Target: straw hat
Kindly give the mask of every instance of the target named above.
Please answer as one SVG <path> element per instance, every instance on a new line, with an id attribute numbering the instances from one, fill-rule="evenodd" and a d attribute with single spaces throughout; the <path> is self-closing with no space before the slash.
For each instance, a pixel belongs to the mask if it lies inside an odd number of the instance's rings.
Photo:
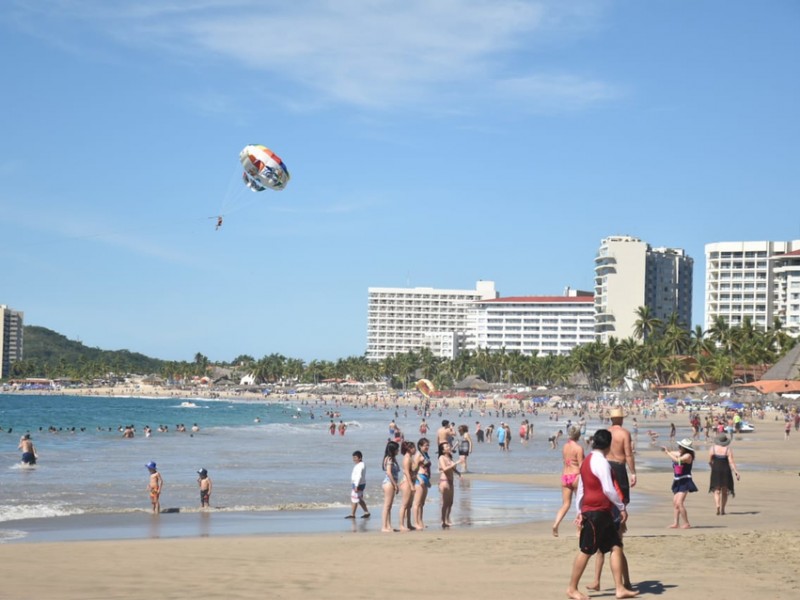
<path id="1" fill-rule="evenodd" d="M 677 442 L 678 446 L 680 446 L 686 449 L 690 450 L 694 450 L 693 446 L 693 442 L 690 438 L 685 438 Z"/>
<path id="2" fill-rule="evenodd" d="M 624 418 L 624 412 L 621 406 L 615 406 L 610 410 L 609 414 L 610 418 Z"/>
<path id="3" fill-rule="evenodd" d="M 715 444 L 722 446 L 728 446 L 731 441 L 730 437 L 724 432 L 718 434 L 715 439 Z"/>

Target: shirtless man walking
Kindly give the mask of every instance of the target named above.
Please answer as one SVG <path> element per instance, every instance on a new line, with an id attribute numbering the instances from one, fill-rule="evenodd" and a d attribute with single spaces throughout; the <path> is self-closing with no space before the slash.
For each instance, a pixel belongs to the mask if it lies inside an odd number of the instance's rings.
<path id="1" fill-rule="evenodd" d="M 18 447 L 22 452 L 21 462 L 26 465 L 35 465 L 37 460 L 38 456 L 29 433 L 25 433 L 21 438 Z"/>

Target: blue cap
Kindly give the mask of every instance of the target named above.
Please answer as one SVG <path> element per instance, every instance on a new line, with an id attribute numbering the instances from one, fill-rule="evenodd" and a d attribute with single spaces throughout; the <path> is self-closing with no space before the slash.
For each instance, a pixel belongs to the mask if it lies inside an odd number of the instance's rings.
<path id="1" fill-rule="evenodd" d="M 156 462 L 152 461 L 145 465 L 146 467 L 146 468 L 155 470 L 156 468 Z"/>

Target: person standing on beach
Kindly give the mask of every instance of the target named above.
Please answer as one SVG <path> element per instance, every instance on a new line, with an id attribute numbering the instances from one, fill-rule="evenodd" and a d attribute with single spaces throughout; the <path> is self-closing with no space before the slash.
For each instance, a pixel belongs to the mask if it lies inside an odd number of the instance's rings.
<path id="1" fill-rule="evenodd" d="M 34 446 L 29 433 L 25 433 L 21 438 L 17 448 L 22 451 L 21 461 L 23 465 L 27 465 L 32 466 L 36 464 L 38 458 L 38 454 Z"/>
<path id="2" fill-rule="evenodd" d="M 720 433 L 715 437 L 715 442 L 709 450 L 709 463 L 711 470 L 709 491 L 714 493 L 715 506 L 717 515 L 725 515 L 725 509 L 729 495 L 734 496 L 734 486 L 733 473 L 738 481 L 740 476 L 734 460 L 732 451 L 729 446 L 732 438 L 726 433 Z"/>
<path id="3" fill-rule="evenodd" d="M 692 480 L 692 469 L 695 456 L 692 439 L 684 438 L 678 442 L 679 451 L 670 451 L 665 447 L 661 448 L 673 462 L 673 470 L 674 474 L 672 486 L 673 497 L 674 517 L 673 523 L 669 527 L 674 529 L 680 527 L 686 529 L 691 527 L 685 505 L 686 494 L 697 492 L 698 488 Z M 684 525 L 679 524 L 682 517 Z"/>
<path id="4" fill-rule="evenodd" d="M 472 453 L 473 445 L 471 437 L 469 433 L 467 425 L 460 425 L 458 429 L 461 439 L 459 446 L 459 454 L 463 459 L 463 473 L 468 471 L 467 465 L 468 461 L 468 456 Z"/>
<path id="5" fill-rule="evenodd" d="M 360 505 L 363 511 L 362 518 L 370 518 L 370 513 L 363 496 L 366 485 L 366 467 L 363 461 L 363 454 L 358 450 L 352 453 L 352 459 L 354 464 L 351 475 L 351 514 L 345 517 L 349 519 L 355 519 L 357 507 Z"/>
<path id="6" fill-rule="evenodd" d="M 463 457 L 455 463 L 452 458 L 452 447 L 449 442 L 439 443 L 438 451 L 439 459 L 439 487 L 442 504 L 441 512 L 442 528 L 449 528 L 452 524 L 450 517 L 452 507 L 454 499 L 454 473 L 461 477 L 461 473 L 457 469 L 458 465 L 463 463 Z"/>
<path id="7" fill-rule="evenodd" d="M 627 521 L 627 513 L 626 508 L 614 484 L 611 468 L 606 458 L 612 441 L 612 435 L 608 430 L 600 429 L 593 435 L 593 450 L 581 465 L 576 500 L 577 517 L 576 522 L 580 528 L 579 551 L 575 558 L 568 587 L 566 591 L 568 597 L 574 600 L 588 600 L 588 596 L 579 591 L 578 585 L 590 558 L 594 554 L 611 552 L 611 568 L 615 583 L 616 598 L 632 598 L 637 596 L 638 592 L 626 588 L 623 579 L 623 566 L 625 562 L 622 539 L 614 519 L 614 510 L 618 511 L 622 526 Z"/>
<path id="8" fill-rule="evenodd" d="M 213 486 L 211 478 L 208 475 L 206 468 L 202 468 L 197 471 L 198 475 L 198 482 L 200 493 L 201 508 L 209 508 L 210 504 L 210 494 Z"/>
<path id="9" fill-rule="evenodd" d="M 568 432 L 569 439 L 562 448 L 563 463 L 563 467 L 561 479 L 562 505 L 557 513 L 555 521 L 552 527 L 552 533 L 554 537 L 558 537 L 558 530 L 560 523 L 566 515 L 571 505 L 574 493 L 577 490 L 580 473 L 580 467 L 584 459 L 584 449 L 578 441 L 581 435 L 581 428 L 574 426 Z"/>
<path id="10" fill-rule="evenodd" d="M 391 523 L 391 511 L 395 495 L 397 495 L 399 488 L 398 480 L 400 472 L 400 468 L 397 462 L 396 457 L 400 447 L 398 443 L 394 441 L 389 441 L 386 446 L 382 466 L 385 475 L 382 486 L 384 494 L 384 500 L 382 516 L 382 532 L 394 532 Z"/>
<path id="11" fill-rule="evenodd" d="M 150 473 L 148 483 L 147 490 L 150 496 L 153 513 L 158 515 L 160 512 L 160 495 L 163 489 L 163 479 L 160 473 L 158 472 L 156 463 L 152 461 L 146 465 L 146 467 Z"/>
<path id="12" fill-rule="evenodd" d="M 400 531 L 410 531 L 415 529 L 412 523 L 412 504 L 415 496 L 417 476 L 417 464 L 414 459 L 417 449 L 415 444 L 410 441 L 403 441 L 401 445 L 402 465 L 402 471 L 403 477 L 400 483 L 401 499 L 401 504 L 399 516 L 400 520 Z"/>
<path id="13" fill-rule="evenodd" d="M 429 454 L 430 441 L 424 437 L 418 441 L 417 446 L 418 452 L 414 455 L 415 467 L 417 475 L 414 498 L 412 505 L 412 509 L 415 528 L 421 530 L 425 528 L 423 519 L 424 507 L 427 496 L 428 490 L 431 486 L 430 480 L 431 472 L 431 460 Z"/>
<path id="14" fill-rule="evenodd" d="M 607 459 L 614 474 L 614 479 L 620 490 L 622 500 L 626 507 L 630 501 L 630 488 L 636 486 L 636 469 L 630 432 L 623 427 L 624 413 L 622 407 L 616 406 L 611 409 L 609 416 L 612 424 L 608 430 L 612 437 Z M 622 569 L 624 584 L 628 590 L 631 586 L 627 562 L 623 553 L 622 557 L 623 561 Z M 597 583 L 599 581 L 602 564 L 601 557 L 598 557 L 598 564 L 596 571 Z M 620 528 L 620 538 L 624 535 L 627 525 Z"/>

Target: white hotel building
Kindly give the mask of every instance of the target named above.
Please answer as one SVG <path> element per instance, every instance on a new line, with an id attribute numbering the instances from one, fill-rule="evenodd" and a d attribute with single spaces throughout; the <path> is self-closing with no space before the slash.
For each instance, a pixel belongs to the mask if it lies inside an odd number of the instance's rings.
<path id="1" fill-rule="evenodd" d="M 567 354 L 578 345 L 593 342 L 595 338 L 595 318 L 594 297 L 592 293 L 567 290 L 565 296 L 532 296 L 499 298 L 474 302 L 475 322 L 474 337 L 469 337 L 467 347 L 471 349 L 483 348 L 492 351 L 518 351 L 526 355 L 560 355 Z"/>
<path id="2" fill-rule="evenodd" d="M 375 361 L 394 355 L 415 351 L 427 347 L 437 356 L 453 359 L 465 346 L 472 320 L 470 310 L 475 301 L 493 299 L 499 297 L 493 281 L 478 281 L 474 290 L 454 290 L 427 288 L 368 288 L 368 314 L 367 359 Z"/>
<path id="3" fill-rule="evenodd" d="M 717 317 L 723 317 L 730 326 L 739 326 L 747 316 L 753 326 L 763 330 L 771 327 L 775 318 L 779 318 L 786 332 L 795 337 L 800 336 L 800 240 L 784 242 L 756 241 L 748 242 L 722 242 L 705 245 L 706 265 L 705 315 L 705 330 L 710 329 Z"/>
<path id="4" fill-rule="evenodd" d="M 429 348 L 435 356 L 452 359 L 462 351 L 478 349 L 516 351 L 529 355 L 567 354 L 577 345 L 594 341 L 594 297 L 588 292 L 567 291 L 564 296 L 534 296 L 499 298 L 492 281 L 477 282 L 476 290 L 447 290 L 428 288 L 369 288 L 367 359 L 374 361 L 393 355 Z"/>

